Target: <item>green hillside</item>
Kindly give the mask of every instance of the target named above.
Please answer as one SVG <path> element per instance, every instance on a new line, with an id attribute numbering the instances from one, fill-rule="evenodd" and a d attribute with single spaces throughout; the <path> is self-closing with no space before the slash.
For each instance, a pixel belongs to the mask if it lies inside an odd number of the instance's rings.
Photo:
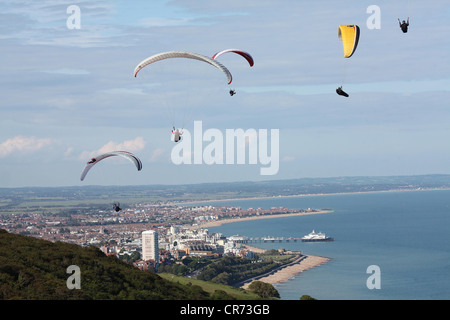
<path id="1" fill-rule="evenodd" d="M 208 292 L 216 299 L 224 299 L 231 300 L 229 299 L 244 300 L 261 300 L 262 298 L 257 294 L 251 291 L 222 284 L 209 281 L 204 281 L 193 278 L 189 278 L 175 275 L 167 273 L 162 273 L 161 276 L 165 279 L 182 284 L 189 285 L 197 285 L 201 287 L 204 291 Z"/>
<path id="2" fill-rule="evenodd" d="M 73 299 L 96 299 L 171 300 L 205 300 L 215 298 L 200 287 L 195 285 L 184 285 L 166 280 L 151 272 L 144 272 L 112 256 L 106 256 L 97 247 L 81 247 L 77 245 L 59 242 L 55 243 L 30 237 L 12 234 L 0 229 L 0 299 L 66 300 Z M 80 289 L 69 289 L 67 285 L 68 278 L 72 276 L 72 272 L 67 273 L 67 268 L 72 265 L 78 266 L 80 271 Z"/>

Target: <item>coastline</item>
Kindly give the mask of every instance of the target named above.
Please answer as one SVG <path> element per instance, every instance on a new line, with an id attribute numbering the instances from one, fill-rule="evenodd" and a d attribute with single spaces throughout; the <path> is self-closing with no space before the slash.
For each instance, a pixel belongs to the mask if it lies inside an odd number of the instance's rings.
<path id="1" fill-rule="evenodd" d="M 312 255 L 302 255 L 299 257 L 299 261 L 293 264 L 281 267 L 269 275 L 257 279 L 257 280 L 274 285 L 289 280 L 293 278 L 300 273 L 314 267 L 320 266 L 324 263 L 328 262 L 330 258 L 320 256 Z M 257 248 L 252 246 L 242 245 L 246 248 L 251 251 L 256 253 L 260 253 L 266 251 L 265 249 Z M 244 289 L 248 289 L 248 287 L 251 283 L 251 280 L 240 287 Z"/>
<path id="2" fill-rule="evenodd" d="M 312 255 L 302 255 L 299 256 L 299 261 L 295 263 L 285 266 L 283 266 L 275 270 L 270 274 L 257 279 L 259 281 L 265 282 L 274 285 L 288 280 L 293 278 L 300 273 L 314 267 L 316 267 L 330 260 L 330 258 Z M 198 225 L 188 227 L 193 230 L 219 226 L 225 224 L 238 222 L 272 218 L 278 218 L 307 215 L 330 213 L 335 212 L 332 210 L 320 210 L 316 211 L 302 212 L 295 213 L 271 215 L 255 216 L 214 221 L 208 222 Z M 255 247 L 245 244 L 241 244 L 241 246 L 255 253 L 261 253 L 267 250 Z M 240 288 L 247 289 L 252 281 L 250 281 L 243 284 Z"/>
<path id="3" fill-rule="evenodd" d="M 262 278 L 257 277 L 257 280 L 274 285 L 291 279 L 300 273 L 314 267 L 320 266 L 322 264 L 328 262 L 330 258 L 312 255 L 305 255 L 301 254 L 298 258 L 298 261 L 282 267 L 273 271 L 268 275 L 260 277 Z M 268 215 L 244 217 L 219 220 L 207 222 L 197 225 L 187 227 L 193 230 L 220 226 L 224 224 L 246 221 L 265 219 L 299 216 L 329 213 L 335 212 L 332 210 L 318 210 L 316 211 L 310 211 L 284 214 Z M 244 244 L 240 245 L 252 252 L 259 253 L 265 252 L 267 250 Z M 249 280 L 239 287 L 244 289 L 248 289 L 248 286 L 253 282 Z"/>
<path id="4" fill-rule="evenodd" d="M 383 190 L 361 191 L 335 192 L 327 193 L 311 193 L 288 195 L 264 196 L 254 196 L 238 198 L 213 199 L 209 200 L 193 200 L 172 202 L 168 202 L 168 204 L 175 205 L 181 205 L 201 203 L 236 201 L 254 200 L 269 199 L 284 198 L 307 197 L 338 195 L 364 194 L 376 193 L 405 192 L 431 191 L 450 190 L 450 188 L 441 188 L 439 187 L 435 188 L 431 187 L 427 187 L 423 188 L 420 187 L 416 189 L 397 189 Z"/>
<path id="5" fill-rule="evenodd" d="M 215 227 L 230 223 L 247 221 L 254 220 L 265 219 L 278 218 L 298 216 L 329 213 L 335 212 L 332 210 L 318 210 L 316 211 L 311 211 L 294 213 L 282 214 L 270 215 L 254 216 L 238 218 L 225 219 L 221 220 L 212 221 L 193 226 L 189 226 L 189 229 L 195 230 L 198 229 L 202 229 L 211 227 Z"/>
<path id="6" fill-rule="evenodd" d="M 293 278 L 300 273 L 314 267 L 320 266 L 320 265 L 329 261 L 331 259 L 325 257 L 310 255 L 304 255 L 305 258 L 299 262 L 295 264 L 281 268 L 274 273 L 265 277 L 259 279 L 257 280 L 274 285 L 283 282 L 287 281 Z M 247 289 L 251 282 L 244 285 L 240 288 Z"/>

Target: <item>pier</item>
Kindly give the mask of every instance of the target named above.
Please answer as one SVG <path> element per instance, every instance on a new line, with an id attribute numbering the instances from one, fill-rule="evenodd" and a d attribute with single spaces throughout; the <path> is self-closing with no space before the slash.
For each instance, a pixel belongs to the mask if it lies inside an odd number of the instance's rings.
<path id="1" fill-rule="evenodd" d="M 293 237 L 273 237 L 269 236 L 265 237 L 251 237 L 251 238 L 243 236 L 237 235 L 235 235 L 228 238 L 230 240 L 239 243 L 271 243 L 292 242 L 296 242 L 300 240 L 301 240 L 301 238 Z"/>

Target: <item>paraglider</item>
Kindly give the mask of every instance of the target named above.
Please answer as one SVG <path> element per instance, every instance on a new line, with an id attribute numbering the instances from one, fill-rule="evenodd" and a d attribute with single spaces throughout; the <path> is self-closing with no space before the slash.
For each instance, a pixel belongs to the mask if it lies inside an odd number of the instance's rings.
<path id="1" fill-rule="evenodd" d="M 121 211 L 122 209 L 120 207 L 120 203 L 116 204 L 114 202 L 113 207 L 113 209 L 117 212 Z"/>
<path id="2" fill-rule="evenodd" d="M 153 64 L 159 61 L 176 58 L 189 59 L 197 60 L 213 66 L 222 72 L 226 76 L 226 80 L 228 85 L 232 82 L 232 76 L 229 70 L 220 62 L 211 58 L 197 53 L 182 51 L 169 51 L 156 54 L 149 57 L 140 62 L 134 69 L 134 76 L 137 77 L 137 74 L 145 67 Z M 181 114 L 183 117 L 183 127 L 187 117 L 189 114 L 190 105 L 187 101 L 189 96 L 193 95 L 192 91 L 182 89 L 177 93 L 183 93 L 184 99 L 180 101 L 186 105 L 184 111 L 180 106 L 175 110 L 176 105 L 166 100 L 164 104 L 167 106 L 167 110 L 172 121 L 172 125 L 174 128 L 172 131 L 173 137 L 172 141 L 178 142 L 181 138 L 182 132 L 179 130 L 175 130 L 174 124 L 175 122 L 175 116 Z M 168 67 L 178 71 L 178 65 L 169 61 Z M 163 95 L 164 98 L 175 96 L 171 93 Z M 165 88 L 171 88 L 172 83 L 168 83 Z M 185 72 L 184 64 L 182 64 L 181 72 Z M 158 71 L 153 74 L 157 77 Z M 183 110 L 180 114 L 178 110 Z M 164 75 L 160 78 L 165 78 Z"/>
<path id="3" fill-rule="evenodd" d="M 359 40 L 360 32 L 360 28 L 356 25 L 339 25 L 338 34 L 338 38 L 343 42 L 344 56 L 346 58 L 350 58 L 354 53 L 357 47 Z"/>
<path id="4" fill-rule="evenodd" d="M 344 55 L 345 58 L 350 58 L 355 52 L 358 45 L 360 33 L 360 28 L 356 25 L 339 25 L 338 34 L 338 38 L 342 41 L 343 45 Z M 346 92 L 342 90 L 342 83 L 341 86 L 336 89 L 337 94 L 347 97 L 350 96 Z"/>
<path id="5" fill-rule="evenodd" d="M 225 53 L 235 53 L 239 55 L 240 55 L 246 59 L 250 66 L 251 67 L 253 67 L 254 63 L 254 61 L 251 55 L 248 53 L 244 51 L 237 49 L 226 49 L 219 52 L 218 52 L 212 56 L 212 59 L 216 60 L 218 57 Z M 234 89 L 230 89 L 229 94 L 230 92 L 230 96 L 232 96 L 237 93 L 236 92 Z"/>
<path id="6" fill-rule="evenodd" d="M 145 59 L 139 63 L 136 67 L 134 71 L 134 76 L 136 77 L 138 72 L 143 68 L 148 65 L 162 60 L 173 58 L 183 58 L 194 59 L 208 63 L 220 70 L 226 75 L 228 84 L 232 83 L 232 76 L 229 70 L 223 65 L 219 62 L 213 59 L 203 55 L 195 53 L 182 51 L 170 51 L 156 54 Z"/>
<path id="7" fill-rule="evenodd" d="M 347 97 L 349 97 L 349 96 L 346 92 L 342 90 L 342 85 L 340 88 L 339 86 L 336 90 L 337 94 L 340 95 Z"/>
<path id="8" fill-rule="evenodd" d="M 408 31 L 409 22 L 409 18 L 408 16 L 407 23 L 404 19 L 401 23 L 400 20 L 401 19 L 398 19 L 399 25 L 401 29 L 404 32 L 402 33 L 407 33 Z"/>
<path id="9" fill-rule="evenodd" d="M 174 126 L 172 130 L 173 137 L 173 141 L 176 142 L 180 141 L 181 139 L 181 135 L 183 134 L 182 130 L 177 129 L 176 130 Z"/>
<path id="10" fill-rule="evenodd" d="M 219 56 L 225 53 L 229 53 L 230 52 L 238 54 L 245 58 L 251 67 L 254 65 L 254 61 L 251 55 L 248 53 L 244 51 L 237 49 L 228 49 L 221 51 L 213 55 L 212 59 L 216 60 Z"/>
<path id="11" fill-rule="evenodd" d="M 111 152 L 103 154 L 91 159 L 92 160 L 88 161 L 81 175 L 81 181 L 83 181 L 88 172 L 94 165 L 103 160 L 109 157 L 115 156 L 119 156 L 127 159 L 134 163 L 138 170 L 139 172 L 142 168 L 142 163 L 140 159 L 131 153 L 130 152 L 122 151 L 113 151 L 115 152 Z"/>

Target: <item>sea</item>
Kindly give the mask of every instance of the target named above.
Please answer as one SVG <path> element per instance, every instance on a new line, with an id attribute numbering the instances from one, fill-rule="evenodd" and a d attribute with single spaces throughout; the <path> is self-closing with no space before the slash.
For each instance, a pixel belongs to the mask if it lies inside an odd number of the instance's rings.
<path id="1" fill-rule="evenodd" d="M 225 224 L 221 226 L 208 228 L 209 232 L 221 233 L 226 236 L 239 235 L 250 237 L 301 237 L 313 231 L 322 232 L 334 238 L 334 242 L 315 242 L 251 243 L 252 246 L 268 249 L 300 250 L 305 254 L 323 256 L 329 258 L 328 262 L 300 273 L 291 279 L 275 285 L 282 300 L 297 300 L 304 294 L 320 300 L 450 300 L 450 190 L 420 190 L 411 191 L 360 193 L 270 198 L 196 203 L 217 206 L 238 206 L 242 208 L 272 207 L 330 209 L 335 212 L 322 214 L 246 221 Z"/>

